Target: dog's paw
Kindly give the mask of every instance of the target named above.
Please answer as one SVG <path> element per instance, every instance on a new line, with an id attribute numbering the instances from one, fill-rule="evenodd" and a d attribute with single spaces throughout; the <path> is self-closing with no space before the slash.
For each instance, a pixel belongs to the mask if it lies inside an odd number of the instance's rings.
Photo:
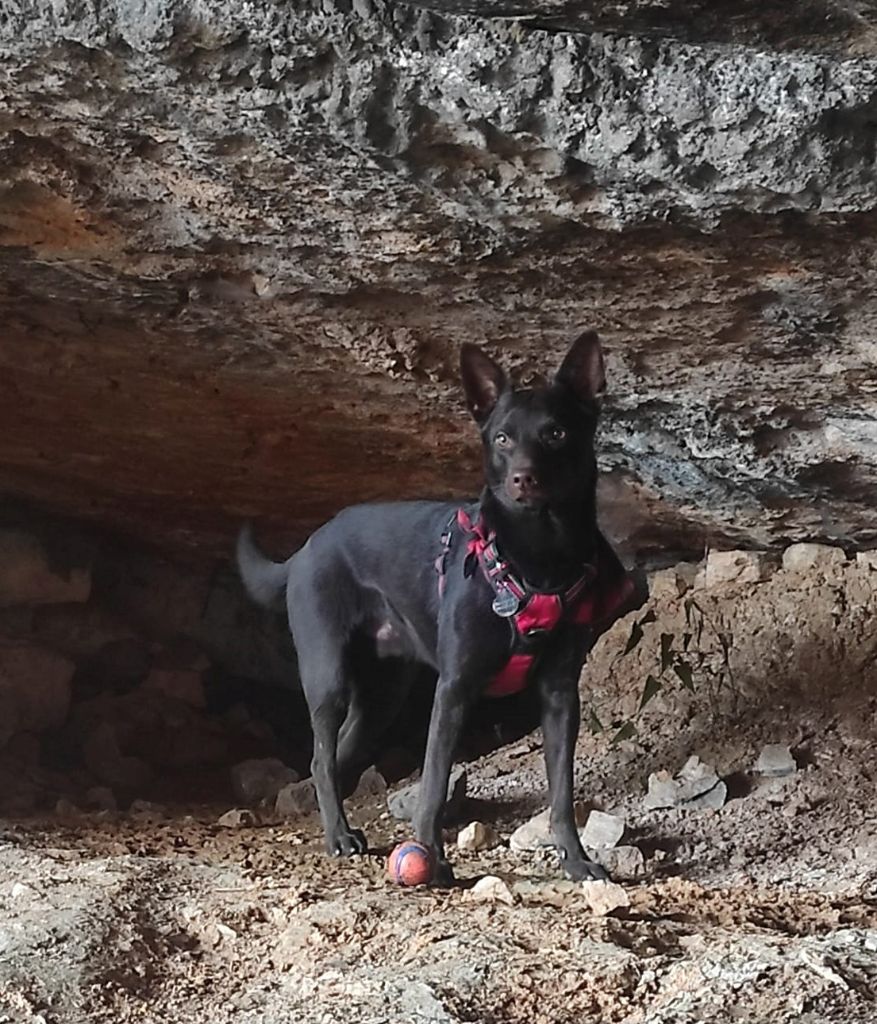
<path id="1" fill-rule="evenodd" d="M 435 870 L 430 884 L 434 887 L 439 888 L 451 888 L 455 883 L 455 877 L 451 866 L 447 859 L 442 857 L 436 860 Z"/>
<path id="2" fill-rule="evenodd" d="M 364 833 L 358 829 L 352 829 L 348 832 L 340 833 L 327 842 L 328 851 L 332 856 L 345 857 L 367 853 L 368 847 Z"/>
<path id="3" fill-rule="evenodd" d="M 574 881 L 609 880 L 609 874 L 600 864 L 580 858 L 575 859 L 564 859 L 561 863 L 566 874 Z"/>

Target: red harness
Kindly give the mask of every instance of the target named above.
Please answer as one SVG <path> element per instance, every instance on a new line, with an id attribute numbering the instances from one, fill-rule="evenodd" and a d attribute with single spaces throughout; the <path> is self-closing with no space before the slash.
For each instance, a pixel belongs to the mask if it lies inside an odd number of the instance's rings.
<path id="1" fill-rule="evenodd" d="M 594 630 L 606 628 L 634 591 L 634 583 L 603 536 L 598 533 L 598 549 L 594 565 L 587 565 L 581 577 L 563 592 L 537 592 L 530 589 L 515 575 L 510 566 L 499 554 L 494 533 L 488 530 L 482 518 L 474 522 L 464 508 L 459 508 L 442 536 L 443 550 L 436 562 L 440 596 L 444 589 L 446 564 L 455 523 L 468 537 L 464 574 L 471 577 L 477 563 L 494 592 L 493 611 L 509 620 L 513 632 L 511 653 L 508 662 L 490 682 L 486 691 L 486 696 L 499 697 L 521 692 L 527 684 L 529 672 L 545 640 L 562 620 L 591 626 Z"/>

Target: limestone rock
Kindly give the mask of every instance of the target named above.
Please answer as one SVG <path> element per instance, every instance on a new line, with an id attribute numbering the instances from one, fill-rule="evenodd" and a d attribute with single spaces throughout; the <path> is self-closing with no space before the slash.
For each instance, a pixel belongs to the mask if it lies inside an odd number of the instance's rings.
<path id="1" fill-rule="evenodd" d="M 768 579 L 774 567 L 770 559 L 763 552 L 738 550 L 728 551 L 717 551 L 711 550 L 708 554 L 704 570 L 704 587 L 709 588 L 731 583 L 757 583 Z"/>
<path id="2" fill-rule="evenodd" d="M 624 818 L 597 810 L 592 810 L 589 815 L 585 826 L 579 833 L 582 844 L 586 849 L 594 850 L 614 847 L 620 842 L 624 834 L 626 826 Z"/>
<path id="3" fill-rule="evenodd" d="M 550 809 L 545 809 L 517 828 L 510 837 L 509 844 L 511 849 L 517 852 L 532 852 L 551 844 L 550 823 Z M 577 826 L 582 826 L 587 822 L 588 810 L 583 804 L 577 803 L 575 807 L 575 820 Z"/>
<path id="4" fill-rule="evenodd" d="M 719 808 L 723 806 L 727 795 L 727 785 L 720 780 L 713 766 L 702 763 L 697 756 L 692 756 L 686 763 L 675 778 L 666 771 L 660 771 L 649 776 L 648 785 L 648 792 L 644 802 L 646 809 L 668 808 L 677 806 L 689 809 Z"/>
<path id="5" fill-rule="evenodd" d="M 824 544 L 812 543 L 795 543 L 786 548 L 783 554 L 782 563 L 784 570 L 794 572 L 825 571 L 843 564 L 847 561 L 846 554 L 841 548 Z"/>
<path id="6" fill-rule="evenodd" d="M 500 838 L 497 832 L 489 825 L 476 821 L 465 826 L 458 834 L 456 844 L 459 850 L 476 852 L 493 848 L 499 844 Z"/>
<path id="7" fill-rule="evenodd" d="M 217 824 L 226 828 L 238 828 L 251 826 L 255 824 L 257 820 L 250 809 L 233 808 L 221 815 L 217 820 Z"/>
<path id="8" fill-rule="evenodd" d="M 607 849 L 597 849 L 593 851 L 596 862 L 606 869 L 612 879 L 618 881 L 636 881 L 643 876 L 645 869 L 645 860 L 642 852 L 637 846 L 625 845 Z"/>
<path id="9" fill-rule="evenodd" d="M 497 876 L 488 875 L 481 878 L 471 889 L 464 893 L 463 899 L 468 902 L 500 902 L 510 906 L 514 905 L 516 901 L 515 896 L 507 884 Z"/>
<path id="10" fill-rule="evenodd" d="M 763 747 L 754 766 L 754 770 L 765 777 L 779 777 L 794 774 L 797 770 L 797 764 L 788 746 L 780 744 L 768 744 Z"/>
<path id="11" fill-rule="evenodd" d="M 284 786 L 277 793 L 274 808 L 277 815 L 283 818 L 294 818 L 311 813 L 318 809 L 318 804 L 315 786 L 311 778 L 300 782 L 291 783 Z"/>
<path id="12" fill-rule="evenodd" d="M 456 764 L 451 771 L 448 783 L 444 813 L 444 821 L 451 821 L 460 812 L 466 797 L 467 776 L 465 768 Z M 387 800 L 389 810 L 395 819 L 411 821 L 416 811 L 419 788 L 419 781 L 389 794 Z"/>
<path id="13" fill-rule="evenodd" d="M 607 916 L 617 910 L 629 907 L 630 901 L 628 894 L 622 886 L 609 881 L 585 881 L 580 883 L 582 892 L 592 912 L 598 916 Z"/>
<path id="14" fill-rule="evenodd" d="M 869 550 L 857 552 L 856 557 L 856 562 L 859 566 L 873 570 L 877 570 L 877 550 Z"/>

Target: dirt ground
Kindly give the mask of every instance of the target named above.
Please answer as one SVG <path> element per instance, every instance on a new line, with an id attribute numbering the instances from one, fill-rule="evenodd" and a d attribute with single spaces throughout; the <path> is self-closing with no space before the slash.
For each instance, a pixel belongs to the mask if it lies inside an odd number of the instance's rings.
<path id="1" fill-rule="evenodd" d="M 634 651 L 621 655 L 639 613 L 620 623 L 600 642 L 583 682 L 586 720 L 592 710 L 607 728 L 579 742 L 576 788 L 586 805 L 621 814 L 645 861 L 642 876 L 624 884 L 631 904 L 605 917 L 593 914 L 580 886 L 565 882 L 551 853 L 517 853 L 506 845 L 511 831 L 545 805 L 545 789 L 539 731 L 468 764 L 469 802 L 460 821 L 492 822 L 506 843 L 478 854 L 450 850 L 461 884 L 451 891 L 395 888 L 384 877 L 385 854 L 409 829 L 389 816 L 382 794 L 354 802 L 350 816 L 369 835 L 371 854 L 340 863 L 324 857 L 315 815 L 284 822 L 263 811 L 245 827 L 222 827 L 216 820 L 233 805 L 230 795 L 187 805 L 185 777 L 160 805 L 136 804 L 124 812 L 83 812 L 62 803 L 55 812 L 0 823 L 0 1023 L 54 1024 L 201 1021 L 241 1024 L 416 1024 L 573 1024 L 724 1024 L 734 1022 L 872 1024 L 877 1018 L 877 818 L 875 814 L 873 570 L 852 564 L 804 580 L 781 571 L 765 582 L 694 592 L 711 622 L 696 643 L 694 692 L 666 684 L 641 714 L 635 713 L 645 672 L 663 635 L 684 636 L 685 598 L 667 593 L 651 604 L 659 613 Z M 714 764 L 729 789 L 721 809 L 647 809 L 643 802 L 650 771 L 677 771 L 692 753 Z M 764 778 L 752 769 L 763 743 L 787 743 L 799 768 L 783 778 Z M 514 903 L 473 901 L 471 886 L 486 873 L 506 880 Z M 722 673 L 720 634 L 730 638 L 732 678 Z M 618 740 L 617 727 L 633 720 L 636 732 Z"/>

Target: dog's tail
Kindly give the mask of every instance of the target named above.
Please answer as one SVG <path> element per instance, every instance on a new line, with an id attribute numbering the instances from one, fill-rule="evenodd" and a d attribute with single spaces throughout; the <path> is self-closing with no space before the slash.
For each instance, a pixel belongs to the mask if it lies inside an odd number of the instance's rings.
<path id="1" fill-rule="evenodd" d="M 276 563 L 266 558 L 259 550 L 254 541 L 252 527 L 248 524 L 241 531 L 238 537 L 236 552 L 238 569 L 246 590 L 253 600 L 266 607 L 279 607 L 282 603 L 282 598 L 288 575 L 288 563 Z"/>

